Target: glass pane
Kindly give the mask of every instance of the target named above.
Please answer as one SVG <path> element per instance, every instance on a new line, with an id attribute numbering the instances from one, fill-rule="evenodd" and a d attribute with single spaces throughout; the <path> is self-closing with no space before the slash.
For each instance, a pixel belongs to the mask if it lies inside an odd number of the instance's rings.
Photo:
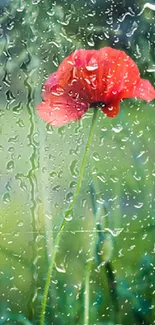
<path id="1" fill-rule="evenodd" d="M 155 85 L 155 63 L 154 53 L 155 31 L 155 4 L 141 1 L 116 1 L 93 0 L 89 1 L 11 0 L 1 0 L 0 5 L 0 197 L 0 324 L 49 325 L 109 325 L 154 324 L 155 286 L 154 274 L 155 254 L 154 236 L 155 188 L 154 119 L 155 121 L 154 91 L 149 84 L 136 92 L 139 76 L 134 64 L 138 66 L 141 78 L 149 80 L 151 84 Z M 56 110 L 51 120 L 41 119 L 36 108 L 42 101 L 44 117 L 48 108 L 52 117 L 52 106 Z M 50 85 L 41 96 L 43 86 L 50 75 L 57 71 L 55 79 L 50 79 Z M 134 61 L 126 73 L 126 54 Z M 110 115 L 120 102 L 120 111 L 114 119 Z M 125 51 L 117 56 L 113 49 Z M 96 51 L 109 46 L 111 50 Z M 56 117 L 59 109 L 65 112 Z M 60 66 L 61 62 L 69 56 L 68 60 Z M 88 51 L 75 51 L 82 48 Z"/>

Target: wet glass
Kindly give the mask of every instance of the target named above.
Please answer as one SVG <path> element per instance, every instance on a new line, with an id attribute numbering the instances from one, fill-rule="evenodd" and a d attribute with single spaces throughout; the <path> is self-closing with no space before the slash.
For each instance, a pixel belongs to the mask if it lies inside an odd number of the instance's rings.
<path id="1" fill-rule="evenodd" d="M 58 245 L 46 303 L 44 321 L 41 320 L 43 300 L 49 269 L 61 223 L 64 215 L 73 199 L 78 180 L 80 168 L 89 132 L 93 111 L 92 107 L 80 121 L 71 123 L 55 128 L 41 120 L 36 111 L 36 106 L 41 100 L 41 92 L 44 82 L 52 72 L 56 71 L 63 59 L 76 49 L 97 49 L 107 46 L 123 50 L 136 62 L 143 78 L 148 79 L 155 86 L 155 58 L 154 54 L 155 38 L 155 6 L 152 2 L 145 3 L 141 0 L 137 1 L 106 1 L 96 0 L 86 1 L 80 0 L 76 1 L 64 0 L 55 1 L 45 0 L 0 0 L 0 196 L 0 324 L 51 325 L 119 325 L 141 324 L 150 325 L 155 324 L 155 277 L 154 273 L 155 257 L 154 231 L 155 227 L 155 155 L 154 151 L 155 141 L 154 129 L 155 111 L 154 101 L 149 103 L 136 99 L 127 99 L 121 103 L 121 111 L 115 119 L 108 118 L 100 110 L 96 123 L 79 194 L 72 210 L 67 216 L 61 239 Z"/>

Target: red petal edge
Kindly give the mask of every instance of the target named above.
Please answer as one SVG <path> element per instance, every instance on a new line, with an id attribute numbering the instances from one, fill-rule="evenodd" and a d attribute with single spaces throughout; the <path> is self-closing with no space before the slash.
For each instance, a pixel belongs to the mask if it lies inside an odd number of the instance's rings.
<path id="1" fill-rule="evenodd" d="M 59 95 L 61 96 L 51 94 L 48 98 L 47 100 L 43 101 L 39 104 L 37 106 L 37 111 L 40 117 L 46 122 L 50 124 L 55 127 L 59 127 L 72 121 L 80 119 L 87 110 L 89 106 L 84 103 L 80 102 L 76 102 L 70 97 L 66 95 Z"/>
<path id="2" fill-rule="evenodd" d="M 144 100 L 148 102 L 153 100 L 155 97 L 155 90 L 154 88 L 149 81 L 144 79 L 140 79 L 138 83 L 137 83 L 135 88 L 133 92 L 133 96 Z"/>
<path id="3" fill-rule="evenodd" d="M 114 103 L 110 105 L 103 107 L 102 106 L 102 111 L 109 117 L 113 118 L 117 116 L 120 110 L 120 102 L 115 102 L 117 103 Z"/>

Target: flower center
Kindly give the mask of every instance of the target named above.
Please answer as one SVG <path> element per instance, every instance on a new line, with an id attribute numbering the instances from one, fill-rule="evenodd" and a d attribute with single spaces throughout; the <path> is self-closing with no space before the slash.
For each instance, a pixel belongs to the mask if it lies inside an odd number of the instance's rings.
<path id="1" fill-rule="evenodd" d="M 90 108 L 99 108 L 107 106 L 106 105 L 104 102 L 100 101 L 96 102 L 92 102 L 90 105 Z"/>

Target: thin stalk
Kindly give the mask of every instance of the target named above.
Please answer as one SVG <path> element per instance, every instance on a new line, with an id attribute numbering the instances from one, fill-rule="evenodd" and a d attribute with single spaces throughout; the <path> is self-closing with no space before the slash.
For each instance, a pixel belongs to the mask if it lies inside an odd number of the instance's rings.
<path id="1" fill-rule="evenodd" d="M 88 150 L 89 150 L 93 134 L 95 123 L 97 116 L 97 109 L 94 109 L 94 111 L 91 125 L 89 134 L 84 153 L 79 173 L 79 177 L 77 182 L 77 186 L 72 200 L 65 214 L 61 223 L 60 228 L 58 234 L 56 238 L 55 244 L 53 249 L 53 253 L 47 275 L 44 291 L 42 303 L 41 317 L 40 321 L 40 325 L 44 325 L 46 307 L 48 295 L 49 288 L 54 265 L 57 253 L 63 230 L 67 221 L 67 218 L 70 214 L 71 213 L 75 203 L 79 194 L 82 182 L 83 176 L 84 171 L 87 158 Z"/>
<path id="2" fill-rule="evenodd" d="M 94 252 L 95 250 L 96 241 L 94 237 L 94 234 L 96 235 L 96 232 L 94 233 L 94 229 L 96 229 L 96 217 L 94 220 L 92 231 L 93 229 L 93 238 L 91 244 L 90 250 L 89 252 L 89 256 L 86 267 L 85 284 L 84 302 L 84 325 L 89 325 L 89 319 L 90 301 L 90 277 L 92 268 Z"/>

